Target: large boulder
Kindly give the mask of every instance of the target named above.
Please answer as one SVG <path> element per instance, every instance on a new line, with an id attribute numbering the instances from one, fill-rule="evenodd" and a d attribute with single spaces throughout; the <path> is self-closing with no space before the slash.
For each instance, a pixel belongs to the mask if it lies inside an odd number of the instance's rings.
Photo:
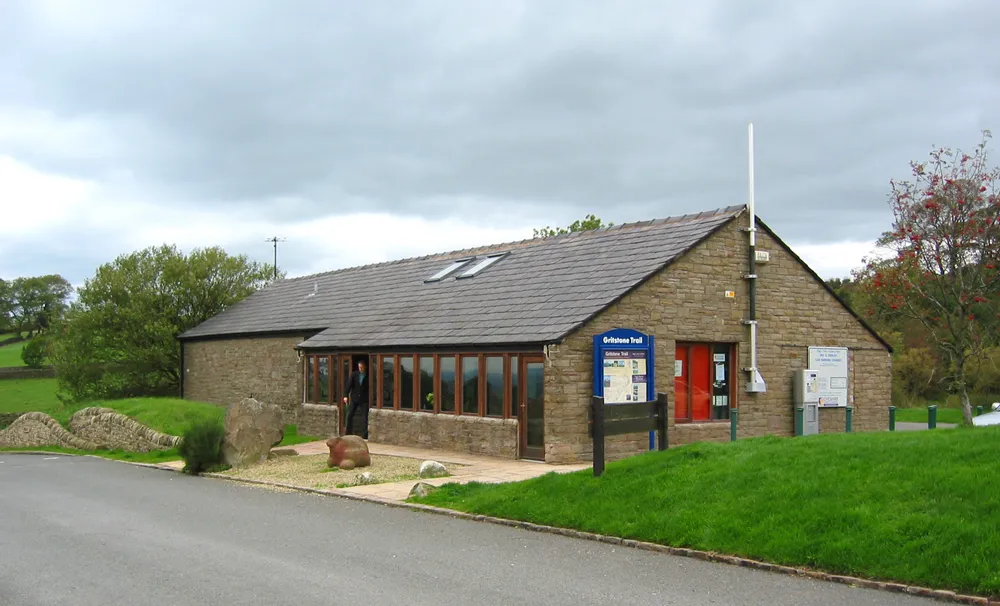
<path id="1" fill-rule="evenodd" d="M 371 466 L 371 458 L 367 443 L 361 437 L 353 435 L 331 437 L 325 442 L 329 449 L 328 468 L 338 467 L 342 469 L 352 469 L 358 467 Z"/>
<path id="2" fill-rule="evenodd" d="M 257 464 L 266 460 L 271 448 L 282 441 L 284 428 L 282 411 L 278 406 L 261 402 L 252 398 L 247 398 L 228 407 L 225 420 L 225 433 L 222 448 L 223 459 L 229 465 L 236 468 Z"/>

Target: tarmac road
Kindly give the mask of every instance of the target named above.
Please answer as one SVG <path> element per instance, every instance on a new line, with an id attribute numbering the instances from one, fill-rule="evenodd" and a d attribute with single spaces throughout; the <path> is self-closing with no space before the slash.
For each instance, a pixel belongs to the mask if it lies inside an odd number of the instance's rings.
<path id="1" fill-rule="evenodd" d="M 331 497 L 279 492 L 214 479 L 193 477 L 92 458 L 0 453 L 0 604 L 7 606 L 63 604 L 86 605 L 286 604 L 305 605 L 536 604 L 775 605 L 833 604 L 876 605 L 932 604 L 926 598 L 856 588 L 570 538 Z"/>

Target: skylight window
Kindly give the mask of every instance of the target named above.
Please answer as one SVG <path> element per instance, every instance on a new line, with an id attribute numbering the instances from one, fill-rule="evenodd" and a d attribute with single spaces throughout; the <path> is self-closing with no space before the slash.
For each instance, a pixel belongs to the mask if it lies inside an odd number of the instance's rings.
<path id="1" fill-rule="evenodd" d="M 496 254 L 490 255 L 480 261 L 461 274 L 457 276 L 458 279 L 465 278 L 470 278 L 476 275 L 492 265 L 507 255 L 507 253 L 502 253 L 500 254 Z"/>
<path id="2" fill-rule="evenodd" d="M 449 265 L 432 276 L 426 279 L 425 282 L 432 282 L 439 281 L 468 264 L 473 259 L 469 258 L 464 258 L 462 259 L 454 260 Z"/>

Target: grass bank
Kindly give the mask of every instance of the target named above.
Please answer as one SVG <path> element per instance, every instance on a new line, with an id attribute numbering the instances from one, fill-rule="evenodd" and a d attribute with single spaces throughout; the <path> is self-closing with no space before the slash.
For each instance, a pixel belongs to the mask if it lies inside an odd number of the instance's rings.
<path id="1" fill-rule="evenodd" d="M 47 413 L 67 428 L 73 414 L 83 408 L 93 406 L 109 408 L 130 417 L 147 426 L 169 435 L 183 435 L 184 431 L 194 423 L 207 420 L 224 421 L 225 409 L 217 405 L 176 398 L 136 398 L 78 403 L 63 403 L 56 396 L 58 388 L 56 379 L 26 379 L 22 380 L 0 380 L 0 413 L 21 413 L 34 411 Z M 296 425 L 285 425 L 285 434 L 280 446 L 287 446 L 319 439 L 311 436 L 299 436 Z M 178 456 L 175 451 L 172 458 L 176 460 Z"/>
<path id="2" fill-rule="evenodd" d="M 728 553 L 782 564 L 987 595 L 1000 593 L 1000 428 L 1000 426 L 921 432 L 831 434 L 797 439 L 764 437 L 723 444 L 697 444 L 641 455 L 608 464 L 604 477 L 595 479 L 590 470 L 567 474 L 550 474 L 523 482 L 496 485 L 484 484 L 447 485 L 427 497 L 413 501 L 460 510 L 676 546 Z"/>

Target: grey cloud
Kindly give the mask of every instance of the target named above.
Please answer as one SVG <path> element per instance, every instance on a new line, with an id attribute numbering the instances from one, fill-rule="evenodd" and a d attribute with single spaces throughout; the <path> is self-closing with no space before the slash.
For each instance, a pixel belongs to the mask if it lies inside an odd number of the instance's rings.
<path id="1" fill-rule="evenodd" d="M 592 212 L 619 222 L 741 203 L 746 199 L 746 123 L 756 123 L 757 200 L 764 219 L 781 232 L 815 242 L 874 238 L 888 223 L 887 180 L 905 174 L 908 160 L 925 156 L 931 144 L 972 146 L 981 129 L 1000 119 L 1000 46 L 994 33 L 1000 10 L 995 0 L 754 2 L 486 3 L 313 2 L 101 3 L 111 25 L 80 35 L 49 29 L 26 1 L 5 3 L 0 35 L 0 107 L 38 107 L 65 118 L 82 116 L 99 121 L 110 144 L 94 146 L 93 155 L 28 143 L 0 150 L 47 170 L 99 179 L 112 170 L 129 170 L 140 185 L 178 206 L 213 204 L 252 209 L 276 221 L 364 208 L 414 215 L 457 215 L 473 223 L 510 222 L 515 209 L 540 206 L 555 224 Z M 279 197 L 298 201 L 288 208 L 275 203 Z"/>

